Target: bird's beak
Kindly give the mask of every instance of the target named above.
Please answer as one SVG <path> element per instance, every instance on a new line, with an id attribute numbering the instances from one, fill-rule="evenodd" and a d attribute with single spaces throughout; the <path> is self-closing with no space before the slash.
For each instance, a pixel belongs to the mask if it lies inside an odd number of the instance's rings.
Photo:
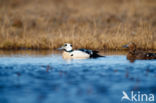
<path id="1" fill-rule="evenodd" d="M 62 47 L 58 48 L 58 50 L 63 50 L 64 49 L 63 45 Z"/>
<path id="2" fill-rule="evenodd" d="M 124 48 L 128 48 L 128 45 L 123 45 L 122 47 Z"/>

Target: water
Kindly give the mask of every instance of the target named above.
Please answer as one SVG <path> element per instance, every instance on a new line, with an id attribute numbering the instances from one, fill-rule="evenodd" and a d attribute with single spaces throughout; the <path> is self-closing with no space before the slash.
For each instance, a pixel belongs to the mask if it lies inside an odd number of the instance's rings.
<path id="1" fill-rule="evenodd" d="M 106 57 L 94 59 L 72 60 L 63 60 L 60 53 L 50 52 L 42 53 L 36 52 L 32 53 L 26 52 L 1 52 L 0 61 L 0 103 L 120 103 L 123 95 L 121 91 L 125 91 L 129 96 L 131 91 L 147 94 L 154 94 L 156 97 L 156 60 L 138 60 L 133 63 L 129 62 L 126 58 L 125 53 L 104 53 Z M 127 101 L 129 100 L 124 100 L 123 103 L 131 103 Z M 138 103 L 143 103 L 142 101 Z M 149 103 L 154 103 L 153 101 Z"/>

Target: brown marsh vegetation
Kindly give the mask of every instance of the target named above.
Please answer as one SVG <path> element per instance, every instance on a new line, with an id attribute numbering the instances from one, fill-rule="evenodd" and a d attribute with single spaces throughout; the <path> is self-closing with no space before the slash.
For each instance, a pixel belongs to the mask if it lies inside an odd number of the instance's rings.
<path id="1" fill-rule="evenodd" d="M 121 46 L 131 41 L 136 42 L 136 43 L 140 49 L 156 49 L 156 0 L 0 0 L 0 48 L 3 49 L 53 49 L 57 48 L 66 42 L 72 43 L 75 48 L 101 49 L 121 49 Z"/>

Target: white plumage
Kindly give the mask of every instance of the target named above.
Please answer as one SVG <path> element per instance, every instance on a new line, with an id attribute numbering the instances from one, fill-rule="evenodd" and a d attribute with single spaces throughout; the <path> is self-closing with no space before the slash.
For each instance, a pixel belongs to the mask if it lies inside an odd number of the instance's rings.
<path id="1" fill-rule="evenodd" d="M 85 59 L 90 58 L 103 57 L 99 55 L 98 56 L 97 51 L 95 51 L 84 49 L 73 50 L 72 47 L 72 45 L 68 43 L 66 43 L 60 48 L 58 49 L 64 50 L 63 54 L 62 55 L 64 59 Z"/>

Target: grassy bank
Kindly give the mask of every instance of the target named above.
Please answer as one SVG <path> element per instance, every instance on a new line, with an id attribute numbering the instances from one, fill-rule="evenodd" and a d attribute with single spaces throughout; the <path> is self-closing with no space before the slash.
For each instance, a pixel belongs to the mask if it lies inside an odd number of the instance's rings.
<path id="1" fill-rule="evenodd" d="M 53 49 L 57 48 L 66 42 L 72 43 L 75 48 L 101 49 L 121 49 L 121 46 L 131 41 L 136 42 L 139 48 L 144 49 L 156 49 L 156 1 L 154 0 L 0 0 L 0 49 L 19 49 L 23 48 L 40 49 Z"/>

